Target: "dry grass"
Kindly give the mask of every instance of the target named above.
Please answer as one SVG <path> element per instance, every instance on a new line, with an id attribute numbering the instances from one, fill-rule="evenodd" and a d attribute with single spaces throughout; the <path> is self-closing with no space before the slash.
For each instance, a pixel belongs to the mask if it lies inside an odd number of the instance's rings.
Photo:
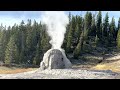
<path id="1" fill-rule="evenodd" d="M 12 74 L 25 72 L 31 71 L 36 69 L 38 68 L 18 68 L 12 67 L 10 68 L 2 66 L 0 68 L 0 74 Z"/>
<path id="2" fill-rule="evenodd" d="M 114 72 L 119 72 L 120 74 L 120 56 L 119 52 L 116 56 L 112 56 L 105 59 L 105 61 L 100 64 L 98 64 L 95 66 L 90 69 L 101 70 L 112 70 Z"/>
<path id="3" fill-rule="evenodd" d="M 120 72 L 120 61 L 115 61 L 117 62 L 107 63 L 99 64 L 91 68 L 91 69 L 100 70 L 112 70 L 114 72 Z"/>
<path id="4" fill-rule="evenodd" d="M 73 68 L 80 69 L 96 70 L 111 70 L 111 71 L 120 73 L 120 53 L 117 54 L 114 56 L 115 55 L 111 56 L 106 56 L 108 57 L 104 59 L 105 60 L 101 62 L 103 63 L 98 63 L 98 61 L 102 60 L 102 58 L 99 56 L 94 56 L 86 55 L 85 60 L 86 58 L 86 63 L 82 63 L 78 65 L 76 63 L 73 67 Z"/>

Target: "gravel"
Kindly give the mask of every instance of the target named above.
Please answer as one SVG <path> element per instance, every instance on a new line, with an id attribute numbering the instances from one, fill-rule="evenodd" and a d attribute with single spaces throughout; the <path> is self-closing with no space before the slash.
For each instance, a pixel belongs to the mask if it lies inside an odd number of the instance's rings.
<path id="1" fill-rule="evenodd" d="M 99 71 L 101 70 L 84 70 L 68 69 L 60 69 L 44 70 L 43 71 L 39 69 L 38 70 L 21 73 L 13 74 L 0 74 L 0 79 L 117 79 L 116 77 L 120 76 L 119 75 L 118 73 L 115 73 L 109 70 Z"/>

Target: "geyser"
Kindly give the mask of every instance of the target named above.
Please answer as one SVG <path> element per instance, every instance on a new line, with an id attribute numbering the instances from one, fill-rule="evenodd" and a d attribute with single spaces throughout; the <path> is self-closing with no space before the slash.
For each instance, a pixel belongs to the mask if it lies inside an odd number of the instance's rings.
<path id="1" fill-rule="evenodd" d="M 45 69 L 58 69 L 71 68 L 72 66 L 71 62 L 68 60 L 65 54 L 65 51 L 62 49 L 61 48 L 62 43 L 63 45 L 64 35 L 66 31 L 66 25 L 67 25 L 69 21 L 68 16 L 64 13 L 66 12 L 60 11 L 46 11 L 42 13 L 42 20 L 41 20 L 43 24 L 45 24 L 47 27 L 47 32 L 48 34 L 51 38 L 50 43 L 52 46 L 52 48 L 45 53 L 43 59 L 43 60 L 40 64 L 40 68 L 44 70 Z"/>
<path id="2" fill-rule="evenodd" d="M 72 64 L 71 63 L 67 58 L 63 49 L 59 50 L 60 49 L 51 49 L 47 51 L 44 55 L 43 60 L 40 65 L 40 67 L 42 70 L 47 69 L 63 69 L 67 68 L 67 69 L 72 67 Z"/>

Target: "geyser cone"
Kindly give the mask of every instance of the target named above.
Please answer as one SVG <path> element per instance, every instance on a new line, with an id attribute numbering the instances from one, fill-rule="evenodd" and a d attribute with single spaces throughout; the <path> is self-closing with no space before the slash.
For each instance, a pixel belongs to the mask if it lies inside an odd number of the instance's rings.
<path id="1" fill-rule="evenodd" d="M 51 49 L 47 51 L 44 55 L 43 60 L 40 65 L 40 68 L 44 70 L 45 69 L 60 69 L 71 68 L 72 66 L 71 62 L 68 60 L 65 54 L 64 50 L 60 49 L 62 50 L 56 49 Z"/>

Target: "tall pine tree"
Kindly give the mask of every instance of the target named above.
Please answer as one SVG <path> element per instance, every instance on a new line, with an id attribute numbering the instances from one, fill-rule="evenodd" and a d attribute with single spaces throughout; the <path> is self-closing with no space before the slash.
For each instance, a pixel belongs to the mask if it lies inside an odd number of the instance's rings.
<path id="1" fill-rule="evenodd" d="M 77 60 L 79 56 L 82 52 L 82 49 L 84 40 L 83 31 L 80 36 L 79 42 L 76 47 L 73 53 L 74 58 L 77 58 Z"/>
<path id="2" fill-rule="evenodd" d="M 117 39 L 117 47 L 120 51 L 120 29 L 118 30 Z"/>
<path id="3" fill-rule="evenodd" d="M 102 40 L 102 26 L 101 28 L 102 24 L 102 15 L 101 11 L 99 11 L 97 16 L 96 25 L 97 32 L 96 32 L 98 37 L 101 42 Z"/>
<path id="4" fill-rule="evenodd" d="M 71 48 L 72 44 L 73 32 L 72 24 L 71 23 L 70 27 L 67 38 L 66 51 L 67 52 L 71 52 L 72 51 Z"/>
<path id="5" fill-rule="evenodd" d="M 95 15 L 93 15 L 92 20 L 91 31 L 90 35 L 95 37 L 96 35 L 96 26 L 95 19 Z"/>
<path id="6" fill-rule="evenodd" d="M 114 17 L 113 17 L 111 22 L 110 25 L 110 30 L 109 28 L 110 32 L 109 30 L 109 36 L 108 41 L 109 39 L 109 45 L 110 45 L 114 42 L 116 41 L 116 37 L 115 32 L 116 32 L 115 21 Z"/>
<path id="7" fill-rule="evenodd" d="M 18 58 L 18 53 L 16 44 L 14 40 L 14 36 L 11 36 L 9 43 L 8 42 L 7 47 L 5 53 L 5 64 L 11 65 L 9 64 L 13 63 L 19 63 L 17 62 Z"/>

